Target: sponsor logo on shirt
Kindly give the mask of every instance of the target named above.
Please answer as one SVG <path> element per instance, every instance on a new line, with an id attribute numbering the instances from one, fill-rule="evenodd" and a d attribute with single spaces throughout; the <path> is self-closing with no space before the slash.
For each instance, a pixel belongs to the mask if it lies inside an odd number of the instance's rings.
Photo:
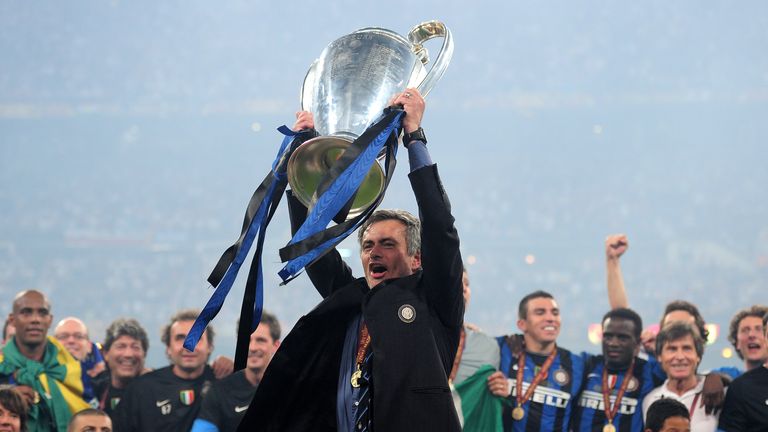
<path id="1" fill-rule="evenodd" d="M 602 392 L 597 392 L 589 390 L 584 390 L 581 394 L 578 404 L 582 407 L 598 410 L 605 410 L 605 404 L 604 404 Z M 622 399 L 620 407 L 618 412 L 623 415 L 631 415 L 635 413 L 637 409 L 638 403 L 637 399 L 630 398 L 625 395 Z M 615 403 L 616 398 L 615 394 L 610 396 L 610 401 L 612 405 Z"/>
<path id="2" fill-rule="evenodd" d="M 546 387 L 540 384 L 535 389 L 529 401 L 559 408 L 565 408 L 570 400 L 571 396 L 569 393 L 562 391 Z M 512 390 L 511 397 L 516 397 L 516 379 L 507 379 Z M 522 388 L 523 393 L 525 393 L 530 384 L 523 381 Z"/>
<path id="3" fill-rule="evenodd" d="M 235 406 L 234 410 L 235 412 L 236 413 L 240 413 L 245 411 L 248 409 L 249 405 L 244 405 L 246 406 Z"/>

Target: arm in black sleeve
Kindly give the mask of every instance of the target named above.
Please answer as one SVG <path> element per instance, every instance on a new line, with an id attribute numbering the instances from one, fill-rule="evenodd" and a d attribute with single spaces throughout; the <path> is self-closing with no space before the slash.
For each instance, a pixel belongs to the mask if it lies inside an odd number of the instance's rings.
<path id="1" fill-rule="evenodd" d="M 328 297 L 333 291 L 346 285 L 354 280 L 351 269 L 345 263 L 336 249 L 333 249 L 306 268 L 307 273 L 315 288 L 323 298 Z M 290 217 L 292 234 L 296 233 L 307 217 L 307 208 L 297 199 L 293 195 L 289 189 L 286 193 Z"/>

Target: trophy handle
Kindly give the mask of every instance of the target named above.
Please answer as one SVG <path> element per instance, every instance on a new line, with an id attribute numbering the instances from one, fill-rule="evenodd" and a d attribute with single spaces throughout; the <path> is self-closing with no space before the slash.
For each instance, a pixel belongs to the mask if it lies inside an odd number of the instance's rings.
<path id="1" fill-rule="evenodd" d="M 441 49 L 437 57 L 429 71 L 417 88 L 422 95 L 426 96 L 432 88 L 442 77 L 452 57 L 454 47 L 450 30 L 441 21 L 427 21 L 416 26 L 408 33 L 408 38 L 412 45 L 412 49 L 415 54 L 420 57 L 423 64 L 429 63 L 429 60 L 426 49 L 421 45 L 425 42 L 436 37 L 443 37 L 444 39 Z"/>
<path id="2" fill-rule="evenodd" d="M 315 75 L 316 70 L 319 59 L 316 59 L 311 65 L 308 70 L 302 85 L 300 97 L 301 97 L 301 106 L 303 111 L 311 111 L 313 103 L 314 84 L 316 76 Z"/>

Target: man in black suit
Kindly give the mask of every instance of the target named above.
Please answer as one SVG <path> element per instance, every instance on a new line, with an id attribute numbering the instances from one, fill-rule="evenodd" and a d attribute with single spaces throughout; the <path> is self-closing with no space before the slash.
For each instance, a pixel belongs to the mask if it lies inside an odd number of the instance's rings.
<path id="1" fill-rule="evenodd" d="M 425 102 L 416 89 L 408 89 L 393 99 L 392 105 L 401 104 L 406 114 L 403 119 L 404 143 L 408 149 L 411 172 L 409 176 L 419 209 L 420 219 L 402 210 L 379 210 L 359 230 L 360 255 L 365 277 L 356 279 L 335 249 L 306 269 L 307 273 L 324 300 L 297 323 L 273 358 L 239 430 L 278 431 L 461 431 L 447 380 L 458 345 L 463 318 L 462 267 L 458 238 L 448 200 L 425 146 L 426 140 L 420 126 Z M 306 209 L 289 196 L 292 223 L 294 232 L 306 215 Z M 297 114 L 296 130 L 314 127 L 310 113 Z"/>

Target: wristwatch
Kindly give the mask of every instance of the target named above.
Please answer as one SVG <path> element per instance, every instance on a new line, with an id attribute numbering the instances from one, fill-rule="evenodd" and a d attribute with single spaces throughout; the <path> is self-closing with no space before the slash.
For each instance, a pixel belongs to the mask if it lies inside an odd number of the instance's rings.
<path id="1" fill-rule="evenodd" d="M 417 140 L 421 141 L 425 144 L 427 144 L 427 140 L 423 129 L 420 126 L 419 128 L 410 133 L 404 133 L 402 141 L 404 146 L 407 147 L 412 141 Z"/>

